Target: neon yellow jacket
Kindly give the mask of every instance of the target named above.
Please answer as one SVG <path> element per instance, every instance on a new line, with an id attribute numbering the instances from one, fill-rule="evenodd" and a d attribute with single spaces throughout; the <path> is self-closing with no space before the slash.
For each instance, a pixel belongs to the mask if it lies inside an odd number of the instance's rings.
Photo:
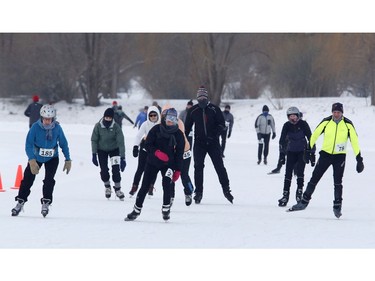
<path id="1" fill-rule="evenodd" d="M 320 135 L 324 133 L 324 137 L 323 144 L 321 149 L 329 154 L 346 154 L 346 147 L 348 138 L 350 138 L 351 145 L 356 156 L 360 153 L 358 138 L 355 128 L 351 121 L 345 117 L 337 124 L 333 119 L 331 115 L 330 117 L 324 118 L 318 126 L 317 126 L 310 139 L 310 148 L 312 148 L 316 142 Z"/>

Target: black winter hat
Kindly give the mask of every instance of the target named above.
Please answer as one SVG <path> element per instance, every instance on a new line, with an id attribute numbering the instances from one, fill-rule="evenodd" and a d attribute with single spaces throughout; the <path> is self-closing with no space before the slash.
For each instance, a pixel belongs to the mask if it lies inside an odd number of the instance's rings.
<path id="1" fill-rule="evenodd" d="M 267 105 L 264 105 L 262 109 L 263 112 L 269 112 L 269 109 Z"/>
<path id="2" fill-rule="evenodd" d="M 208 98 L 208 93 L 207 89 L 203 86 L 200 86 L 200 87 L 197 92 L 197 99 L 201 98 L 199 97 L 204 97 Z"/>
<path id="3" fill-rule="evenodd" d="M 194 106 L 193 105 L 193 101 L 191 100 L 189 100 L 187 104 L 188 105 Z"/>
<path id="4" fill-rule="evenodd" d="M 114 110 L 111 108 L 107 108 L 105 111 L 103 116 L 105 117 L 109 117 L 114 118 Z"/>
<path id="5" fill-rule="evenodd" d="M 343 104 L 339 103 L 334 103 L 332 106 L 332 112 L 335 111 L 341 111 L 339 112 L 343 113 Z"/>

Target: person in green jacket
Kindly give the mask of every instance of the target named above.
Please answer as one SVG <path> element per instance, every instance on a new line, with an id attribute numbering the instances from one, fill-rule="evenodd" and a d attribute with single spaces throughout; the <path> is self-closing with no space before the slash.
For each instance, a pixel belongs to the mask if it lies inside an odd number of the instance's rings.
<path id="1" fill-rule="evenodd" d="M 97 123 L 96 123 L 91 136 L 92 156 L 92 161 L 95 166 L 100 166 L 100 175 L 105 187 L 105 196 L 108 200 L 111 196 L 111 185 L 108 164 L 108 158 L 109 158 L 112 171 L 112 179 L 114 183 L 113 187 L 116 195 L 119 199 L 123 201 L 125 196 L 121 189 L 121 179 L 120 168 L 122 173 L 126 168 L 125 153 L 125 142 L 123 133 L 121 128 L 114 120 L 114 110 L 111 108 L 107 108 L 104 113 L 103 118 Z"/>
<path id="2" fill-rule="evenodd" d="M 308 145 L 308 149 L 305 151 L 304 160 L 308 164 L 310 160 L 315 158 L 315 156 L 311 151 L 314 145 L 321 134 L 324 134 L 324 138 L 321 151 L 319 152 L 320 156 L 314 169 L 310 180 L 300 202 L 292 207 L 290 211 L 304 210 L 307 206 L 309 202 L 317 184 L 328 168 L 332 165 L 333 169 L 334 187 L 334 193 L 333 210 L 334 214 L 337 218 L 341 217 L 343 187 L 342 182 L 346 160 L 346 147 L 348 138 L 349 138 L 357 161 L 356 170 L 360 174 L 364 168 L 363 159 L 361 155 L 357 133 L 352 122 L 347 118 L 343 116 L 343 105 L 340 103 L 334 103 L 332 106 L 332 116 L 323 119 L 312 134 Z"/>

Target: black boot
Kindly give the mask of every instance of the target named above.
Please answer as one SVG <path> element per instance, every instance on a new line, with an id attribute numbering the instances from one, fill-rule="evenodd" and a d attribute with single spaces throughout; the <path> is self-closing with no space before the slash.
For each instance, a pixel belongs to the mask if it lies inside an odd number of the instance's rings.
<path id="1" fill-rule="evenodd" d="M 49 212 L 49 208 L 51 203 L 51 200 L 49 199 L 42 198 L 41 201 L 42 204 L 41 213 L 43 216 L 44 217 L 46 217 L 47 216 Z"/>
<path id="2" fill-rule="evenodd" d="M 170 218 L 170 205 L 163 205 L 162 208 L 162 216 L 165 221 L 169 220 Z"/>
<path id="3" fill-rule="evenodd" d="M 289 209 L 292 211 L 298 211 L 306 209 L 307 205 L 308 206 L 311 196 L 309 199 L 307 195 L 303 194 L 302 199 L 301 201 L 300 201 L 296 204 L 292 206 L 293 207 Z"/>
<path id="4" fill-rule="evenodd" d="M 299 203 L 302 199 L 303 190 L 302 187 L 297 187 L 296 194 L 296 202 Z"/>
<path id="5" fill-rule="evenodd" d="M 127 217 L 123 220 L 128 221 L 132 221 L 136 219 L 140 214 L 141 212 L 141 208 L 140 208 L 135 205 L 134 206 L 133 211 L 127 215 Z"/>
<path id="6" fill-rule="evenodd" d="M 289 193 L 291 192 L 287 191 L 285 191 L 283 192 L 283 196 L 282 198 L 278 200 L 280 208 L 281 207 L 285 207 L 287 204 L 289 200 Z"/>
<path id="7" fill-rule="evenodd" d="M 340 218 L 342 215 L 341 211 L 342 205 L 342 201 L 340 200 L 336 200 L 334 201 L 333 202 L 333 209 L 334 215 L 338 218 Z"/>
<path id="8" fill-rule="evenodd" d="M 234 198 L 232 194 L 231 195 L 231 190 L 227 190 L 229 191 L 225 191 L 224 194 L 225 198 L 231 203 L 233 204 L 233 200 Z"/>
<path id="9" fill-rule="evenodd" d="M 201 192 L 195 192 L 195 194 L 193 198 L 196 204 L 200 204 L 201 201 L 203 196 Z"/>

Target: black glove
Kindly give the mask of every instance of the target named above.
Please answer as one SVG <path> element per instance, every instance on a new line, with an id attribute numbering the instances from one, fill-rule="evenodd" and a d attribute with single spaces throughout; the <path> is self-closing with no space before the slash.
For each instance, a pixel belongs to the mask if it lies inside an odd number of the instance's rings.
<path id="1" fill-rule="evenodd" d="M 261 137 L 261 133 L 257 133 L 257 136 L 258 140 L 261 140 L 262 136 Z"/>
<path id="2" fill-rule="evenodd" d="M 303 159 L 306 164 L 310 164 L 309 163 L 311 159 L 311 151 L 310 149 L 306 149 L 304 150 Z M 315 166 L 315 163 L 314 164 Z"/>
<path id="3" fill-rule="evenodd" d="M 364 170 L 363 157 L 362 159 L 360 152 L 356 157 L 357 164 L 356 166 L 356 170 L 359 174 L 360 173 Z"/>
<path id="4" fill-rule="evenodd" d="M 279 158 L 279 163 L 282 165 L 284 165 L 286 161 L 286 158 L 285 153 L 280 153 Z"/>
<path id="5" fill-rule="evenodd" d="M 126 163 L 125 158 L 122 157 L 120 161 L 120 167 L 122 173 L 125 169 L 126 165 Z"/>
<path id="6" fill-rule="evenodd" d="M 272 137 L 272 139 L 275 139 L 276 138 L 276 134 L 277 133 L 273 132 Z"/>
<path id="7" fill-rule="evenodd" d="M 229 139 L 231 135 L 231 131 L 229 131 L 227 138 Z"/>
<path id="8" fill-rule="evenodd" d="M 310 161 L 311 167 L 314 167 L 316 162 L 316 157 L 314 153 L 310 153 Z"/>
<path id="9" fill-rule="evenodd" d="M 138 157 L 139 152 L 138 147 L 139 146 L 133 146 L 133 157 Z"/>
<path id="10" fill-rule="evenodd" d="M 92 156 L 92 163 L 96 166 L 98 166 L 97 154 L 95 153 L 93 153 Z"/>

